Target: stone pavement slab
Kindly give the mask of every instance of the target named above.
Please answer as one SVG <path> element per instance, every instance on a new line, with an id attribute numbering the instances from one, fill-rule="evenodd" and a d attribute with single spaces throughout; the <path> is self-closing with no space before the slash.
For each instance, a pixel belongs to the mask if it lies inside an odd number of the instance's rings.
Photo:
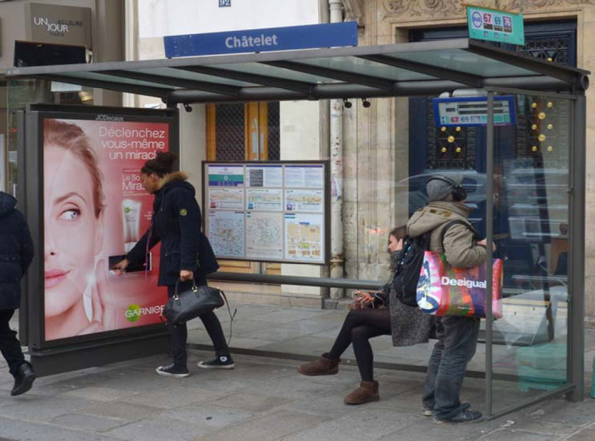
<path id="1" fill-rule="evenodd" d="M 96 433 L 90 432 L 86 430 L 77 430 L 46 424 L 42 424 L 9 419 L 0 417 L 0 437 L 5 437 L 12 440 L 25 441 L 55 441 L 115 441 L 118 439 Z"/>
<path id="2" fill-rule="evenodd" d="M 295 411 L 282 410 L 275 413 L 251 420 L 241 425 L 234 426 L 198 439 L 212 441 L 243 441 L 250 439 L 264 441 L 273 441 L 282 439 L 286 436 L 309 427 L 316 426 L 327 419 L 321 416 L 315 416 Z"/>
<path id="3" fill-rule="evenodd" d="M 86 409 L 82 412 L 92 415 L 110 417 L 129 421 L 133 421 L 145 418 L 159 413 L 160 409 L 156 407 L 149 406 L 125 402 L 117 402 L 117 401 Z"/>
<path id="4" fill-rule="evenodd" d="M 106 433 L 106 434 L 118 439 L 123 440 L 164 441 L 169 440 L 192 440 L 209 432 L 208 430 L 201 426 L 195 424 L 159 416 L 151 419 L 147 419 L 112 430 Z"/>
<path id="5" fill-rule="evenodd" d="M 48 421 L 53 419 L 58 416 L 70 413 L 92 408 L 103 403 L 96 401 L 77 398 L 66 398 L 58 396 L 38 395 L 33 390 L 31 393 L 17 397 L 2 397 L 2 403 L 0 409 L 0 415 L 7 418 L 22 419 L 29 421 Z"/>
<path id="6" fill-rule="evenodd" d="M 128 421 L 116 418 L 88 415 L 80 413 L 72 413 L 54 418 L 51 422 L 53 424 L 59 426 L 100 433 L 122 426 L 127 425 Z"/>
<path id="7" fill-rule="evenodd" d="M 278 397 L 259 395 L 245 391 L 240 391 L 240 392 L 228 395 L 220 399 L 210 402 L 210 404 L 227 408 L 258 412 L 262 412 L 269 411 L 292 402 L 294 400 Z"/>
<path id="8" fill-rule="evenodd" d="M 205 401 L 220 397 L 223 393 L 214 392 L 198 387 L 186 387 L 175 384 L 170 387 L 166 387 L 161 390 L 144 393 L 128 394 L 120 399 L 122 402 L 141 405 L 148 404 L 154 408 L 168 409 L 177 408 L 181 406 L 190 406 Z"/>
<path id="9" fill-rule="evenodd" d="M 398 430 L 421 422 L 426 418 L 418 414 L 407 413 L 394 410 L 377 408 L 371 412 L 364 409 L 358 412 L 352 412 L 329 421 L 319 424 L 315 427 L 309 430 L 302 431 L 296 435 L 283 439 L 290 441 L 329 440 L 333 439 L 347 441 L 375 440 L 380 439 Z"/>
<path id="10" fill-rule="evenodd" d="M 485 436 L 482 440 L 489 441 L 512 441 L 510 440 L 519 441 L 554 441 L 560 438 L 554 435 L 527 432 L 516 430 L 503 429 L 491 433 Z"/>
<path id="11" fill-rule="evenodd" d="M 590 441 L 594 439 L 595 429 L 595 423 L 580 429 L 572 434 L 566 441 Z"/>
<path id="12" fill-rule="evenodd" d="M 205 431 L 211 431 L 229 426 L 233 426 L 257 416 L 258 413 L 237 409 L 224 408 L 209 404 L 194 406 L 186 406 L 168 411 L 165 415 L 169 418 L 194 424 L 200 426 Z"/>

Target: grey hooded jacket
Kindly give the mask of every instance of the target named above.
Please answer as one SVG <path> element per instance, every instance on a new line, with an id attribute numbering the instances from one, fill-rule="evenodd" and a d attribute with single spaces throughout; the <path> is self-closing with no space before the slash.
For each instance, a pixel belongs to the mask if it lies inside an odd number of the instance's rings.
<path id="1" fill-rule="evenodd" d="M 464 225 L 458 224 L 449 227 L 444 236 L 444 243 L 442 243 L 442 233 L 447 224 L 454 220 L 460 220 L 471 226 L 471 223 L 467 219 L 472 210 L 463 204 L 455 202 L 435 201 L 416 211 L 411 217 L 407 224 L 408 234 L 412 237 L 418 237 L 431 231 L 430 251 L 437 252 L 444 252 L 448 261 L 452 266 L 464 268 L 473 267 L 485 263 L 487 256 L 485 247 L 478 246 L 475 241 L 473 231 Z"/>

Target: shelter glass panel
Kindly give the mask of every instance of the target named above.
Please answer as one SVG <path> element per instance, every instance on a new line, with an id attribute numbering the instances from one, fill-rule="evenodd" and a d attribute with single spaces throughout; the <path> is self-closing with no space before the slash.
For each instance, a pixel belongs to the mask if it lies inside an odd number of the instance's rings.
<path id="1" fill-rule="evenodd" d="M 385 54 L 389 57 L 423 63 L 437 67 L 441 67 L 462 72 L 478 75 L 484 77 L 515 76 L 519 76 L 536 75 L 533 71 L 503 63 L 499 61 L 478 55 L 459 49 L 450 50 L 434 51 L 425 51 L 394 54 Z"/>
<path id="2" fill-rule="evenodd" d="M 338 70 L 345 72 L 367 75 L 399 81 L 426 80 L 437 79 L 431 76 L 418 73 L 408 70 L 392 67 L 376 62 L 354 57 L 334 57 L 332 58 L 324 58 L 301 60 L 301 63 Z"/>
<path id="3" fill-rule="evenodd" d="M 505 260 L 501 303 L 502 317 L 493 323 L 492 365 L 486 367 L 494 372 L 493 397 L 493 408 L 495 412 L 531 399 L 567 384 L 568 316 L 570 298 L 568 290 L 569 268 L 569 236 L 572 226 L 569 220 L 569 188 L 571 129 L 571 104 L 568 100 L 534 95 L 516 95 L 518 118 L 517 127 L 496 127 L 494 145 L 494 237 L 497 247 L 496 256 Z M 506 387 L 500 384 L 505 377 L 508 381 Z"/>
<path id="4" fill-rule="evenodd" d="M 180 69 L 162 67 L 164 68 L 157 68 L 135 69 L 134 72 L 165 76 L 173 78 L 209 82 L 233 86 L 244 87 L 253 85 L 252 83 L 220 77 L 182 70 Z"/>
<path id="5" fill-rule="evenodd" d="M 290 70 L 263 64 L 248 62 L 249 63 L 235 64 L 227 64 L 217 65 L 218 68 L 246 73 L 273 77 L 310 83 L 326 83 L 331 82 L 327 77 L 319 76 Z"/>

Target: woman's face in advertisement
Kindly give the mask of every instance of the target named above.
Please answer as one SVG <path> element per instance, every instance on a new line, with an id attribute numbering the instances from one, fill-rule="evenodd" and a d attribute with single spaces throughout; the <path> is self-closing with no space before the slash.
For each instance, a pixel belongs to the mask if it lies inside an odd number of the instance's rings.
<path id="1" fill-rule="evenodd" d="M 45 315 L 49 317 L 58 315 L 65 312 L 80 300 L 94 273 L 95 255 L 101 250 L 103 237 L 102 221 L 95 216 L 93 181 L 85 164 L 72 153 L 61 147 L 46 145 L 44 155 L 44 187 L 45 245 L 44 255 L 45 271 Z"/>

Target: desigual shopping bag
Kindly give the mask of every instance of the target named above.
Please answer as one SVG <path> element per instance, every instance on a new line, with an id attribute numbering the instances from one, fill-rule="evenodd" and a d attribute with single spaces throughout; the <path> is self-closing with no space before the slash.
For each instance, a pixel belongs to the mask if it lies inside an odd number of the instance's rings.
<path id="1" fill-rule="evenodd" d="M 448 263 L 444 254 L 426 251 L 420 274 L 417 291 L 417 304 L 426 313 L 438 316 L 456 316 L 485 317 L 487 292 L 486 287 L 486 264 L 468 268 L 454 268 Z M 503 263 L 501 259 L 494 259 L 492 270 L 492 290 L 493 296 L 492 305 L 493 317 L 502 318 L 501 290 L 503 277 Z"/>

